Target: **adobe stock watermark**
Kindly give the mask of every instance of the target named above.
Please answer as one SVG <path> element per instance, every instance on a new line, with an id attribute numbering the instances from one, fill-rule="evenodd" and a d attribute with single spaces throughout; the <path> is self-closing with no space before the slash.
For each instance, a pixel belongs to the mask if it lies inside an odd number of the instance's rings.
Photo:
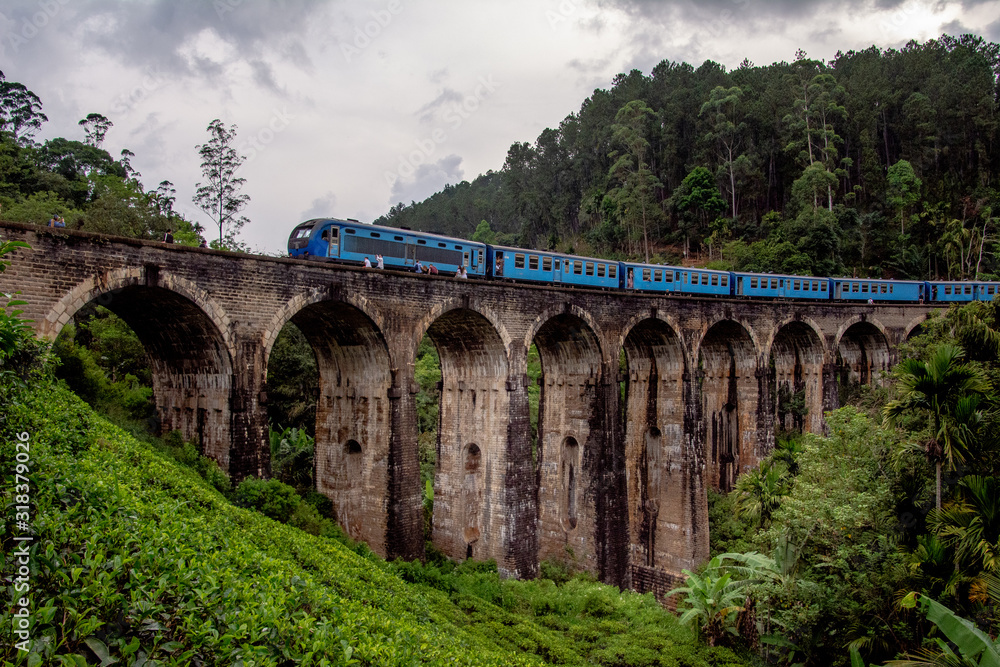
<path id="1" fill-rule="evenodd" d="M 346 62 L 350 63 L 354 57 L 359 56 L 390 25 L 403 8 L 401 0 L 390 0 L 383 9 L 375 10 L 369 13 L 371 20 L 367 20 L 364 24 L 355 26 L 351 42 L 340 42 L 340 48 Z"/>
<path id="2" fill-rule="evenodd" d="M 31 492 L 29 475 L 31 466 L 30 446 L 31 442 L 30 434 L 26 432 L 16 434 L 13 497 L 14 520 L 12 524 L 17 530 L 13 538 L 15 545 L 11 554 L 14 567 L 11 613 L 15 646 L 19 652 L 29 652 L 31 643 L 31 555 L 30 548 L 34 539 L 31 529 Z"/>
<path id="3" fill-rule="evenodd" d="M 41 0 L 37 3 L 38 11 L 23 19 L 21 25 L 13 29 L 8 37 L 8 43 L 15 54 L 21 47 L 38 35 L 70 0 Z"/>
<path id="4" fill-rule="evenodd" d="M 577 12 L 579 8 L 578 2 L 571 0 L 561 0 L 555 10 L 549 9 L 545 10 L 545 15 L 551 29 L 556 30 L 563 24 L 567 23 Z"/>
<path id="5" fill-rule="evenodd" d="M 237 147 L 237 151 L 245 156 L 244 165 L 252 161 L 260 154 L 264 152 L 280 133 L 287 129 L 295 117 L 283 107 L 279 109 L 272 109 L 272 116 L 265 125 L 258 130 L 254 135 L 240 143 Z"/>
<path id="6" fill-rule="evenodd" d="M 449 139 L 448 131 L 440 126 L 433 129 L 427 138 L 414 140 L 415 148 L 399 156 L 396 172 L 385 171 L 384 175 L 387 185 L 391 188 L 399 178 L 408 178 L 414 175 L 420 166 L 429 162 L 439 147 Z M 442 115 L 442 119 L 453 132 L 461 127 L 501 85 L 492 75 L 478 77 L 478 83 L 473 92 L 463 97 L 461 101 L 446 108 Z"/>
<path id="7" fill-rule="evenodd" d="M 883 36 L 894 38 L 904 33 L 909 34 L 911 29 L 909 25 L 914 16 L 924 8 L 920 3 L 913 2 L 898 8 L 891 13 L 888 18 L 884 18 L 879 21 L 879 29 Z"/>
<path id="8" fill-rule="evenodd" d="M 154 69 L 148 69 L 136 85 L 116 96 L 111 105 L 111 112 L 117 118 L 127 117 L 137 106 L 154 92 L 165 84 L 167 77 L 159 71 Z"/>

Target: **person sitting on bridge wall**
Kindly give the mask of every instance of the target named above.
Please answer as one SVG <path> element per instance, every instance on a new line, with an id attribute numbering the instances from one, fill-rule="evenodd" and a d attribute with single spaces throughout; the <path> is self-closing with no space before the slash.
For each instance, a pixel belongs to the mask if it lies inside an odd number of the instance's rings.
<path id="1" fill-rule="evenodd" d="M 420 274 L 424 273 L 424 269 L 422 263 L 418 260 L 415 265 L 414 268 L 414 272 Z"/>
<path id="2" fill-rule="evenodd" d="M 438 275 L 439 273 L 438 269 L 432 264 L 429 264 L 427 270 L 428 274 L 434 275 Z"/>
<path id="3" fill-rule="evenodd" d="M 364 260 L 363 264 L 365 268 L 372 268 L 372 265 L 370 259 L 366 256 Z"/>

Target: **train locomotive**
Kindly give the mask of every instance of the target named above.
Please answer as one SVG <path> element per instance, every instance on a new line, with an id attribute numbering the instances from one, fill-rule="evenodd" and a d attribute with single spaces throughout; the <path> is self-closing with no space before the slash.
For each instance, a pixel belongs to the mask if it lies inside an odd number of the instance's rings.
<path id="1" fill-rule="evenodd" d="M 1000 281 L 925 281 L 785 275 L 723 271 L 612 260 L 487 244 L 423 232 L 361 223 L 352 219 L 318 218 L 296 225 L 288 239 L 288 255 L 292 257 L 362 266 L 366 258 L 374 265 L 376 255 L 382 255 L 386 269 L 413 271 L 418 261 L 426 266 L 433 263 L 441 274 L 454 275 L 463 266 L 470 278 L 491 279 L 652 293 L 667 293 L 684 295 L 853 302 L 947 303 L 992 300 L 1000 291 Z"/>

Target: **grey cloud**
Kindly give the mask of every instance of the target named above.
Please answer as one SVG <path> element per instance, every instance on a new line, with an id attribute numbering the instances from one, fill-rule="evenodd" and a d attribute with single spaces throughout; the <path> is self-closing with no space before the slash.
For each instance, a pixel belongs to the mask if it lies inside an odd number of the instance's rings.
<path id="1" fill-rule="evenodd" d="M 313 200 L 309 208 L 299 215 L 301 220 L 307 220 L 320 217 L 328 217 L 337 215 L 336 207 L 337 205 L 337 198 L 335 194 L 331 192 L 327 193 Z"/>
<path id="2" fill-rule="evenodd" d="M 456 154 L 451 154 L 431 164 L 423 164 L 417 167 L 412 177 L 406 179 L 400 178 L 393 183 L 389 204 L 393 205 L 399 202 L 421 201 L 443 188 L 445 184 L 461 182 L 464 173 L 461 167 L 462 158 Z"/>
<path id="3" fill-rule="evenodd" d="M 450 88 L 445 88 L 436 98 L 422 107 L 417 111 L 417 115 L 422 123 L 431 122 L 438 111 L 450 103 L 460 103 L 464 97 L 457 91 Z"/>
<path id="4" fill-rule="evenodd" d="M 293 36 L 300 36 L 315 12 L 322 8 L 323 4 L 300 0 L 283 0 L 277 4 L 251 0 L 154 0 L 147 2 L 121 2 L 117 0 L 76 0 L 66 3 L 52 2 L 53 9 L 36 37 L 18 45 L 17 56 L 22 50 L 32 58 L 44 58 L 50 66 L 57 66 L 51 55 L 53 43 L 63 42 L 70 46 L 84 44 L 97 46 L 114 57 L 140 67 L 153 65 L 180 75 L 191 74 L 214 75 L 217 64 L 200 59 L 187 60 L 178 53 L 179 46 L 203 31 L 210 30 L 228 45 L 240 60 L 259 59 L 263 45 L 280 45 Z M 28 24 L 38 24 L 42 5 L 36 1 L 13 0 L 3 14 L 14 24 L 13 34 Z M 305 50 L 286 47 L 285 51 L 301 64 Z"/>
<path id="5" fill-rule="evenodd" d="M 984 30 L 984 36 L 988 39 L 992 41 L 1000 41 L 1000 19 L 988 25 Z"/>

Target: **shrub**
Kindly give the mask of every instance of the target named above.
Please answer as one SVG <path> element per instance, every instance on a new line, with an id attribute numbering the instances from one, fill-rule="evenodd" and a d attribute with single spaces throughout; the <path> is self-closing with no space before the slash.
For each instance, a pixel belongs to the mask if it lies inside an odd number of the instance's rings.
<path id="1" fill-rule="evenodd" d="M 289 522 L 299 505 L 301 501 L 294 488 L 276 480 L 262 480 L 254 478 L 246 478 L 237 486 L 234 496 L 235 502 L 241 506 L 254 509 L 275 520 L 285 523 Z"/>

